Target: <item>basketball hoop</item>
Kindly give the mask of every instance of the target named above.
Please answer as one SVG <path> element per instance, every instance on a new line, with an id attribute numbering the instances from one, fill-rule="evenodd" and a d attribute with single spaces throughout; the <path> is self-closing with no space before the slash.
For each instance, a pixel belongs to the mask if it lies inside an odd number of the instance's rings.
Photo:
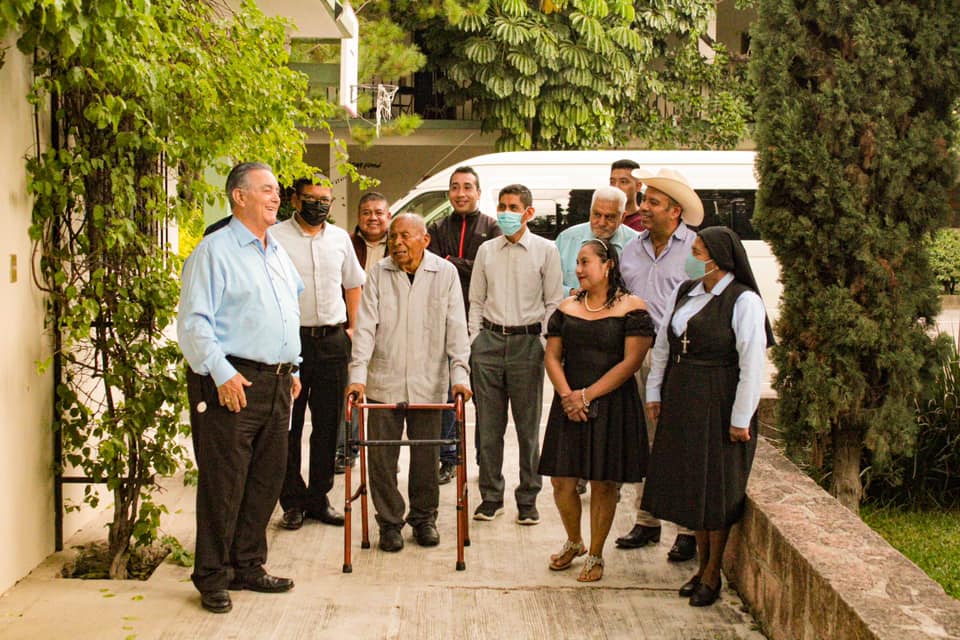
<path id="1" fill-rule="evenodd" d="M 363 84 L 359 85 L 355 85 L 354 89 L 358 96 L 361 91 L 369 92 L 373 94 L 374 106 L 374 124 L 377 137 L 379 137 L 382 123 L 393 118 L 392 111 L 392 103 L 399 89 L 399 85 L 383 84 Z M 360 115 L 360 118 L 368 122 L 370 121 Z"/>

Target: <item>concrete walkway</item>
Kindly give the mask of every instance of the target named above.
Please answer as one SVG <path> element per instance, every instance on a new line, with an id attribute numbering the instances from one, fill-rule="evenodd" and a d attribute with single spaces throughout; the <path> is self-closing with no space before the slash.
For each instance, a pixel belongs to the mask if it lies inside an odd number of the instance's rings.
<path id="1" fill-rule="evenodd" d="M 713 607 L 693 608 L 675 591 L 695 570 L 695 561 L 677 565 L 665 560 L 676 529 L 666 524 L 660 546 L 628 551 L 616 549 L 612 540 L 632 527 L 633 487 L 625 487 L 614 526 L 606 546 L 604 579 L 592 585 L 578 584 L 579 560 L 569 572 L 548 571 L 548 556 L 559 549 L 565 537 L 553 500 L 548 477 L 539 502 L 542 524 L 530 527 L 518 526 L 511 492 L 517 481 L 516 440 L 508 429 L 505 471 L 508 489 L 506 513 L 493 522 L 470 521 L 472 545 L 466 549 L 466 571 L 456 571 L 455 483 L 441 487 L 440 546 L 428 550 L 415 545 L 409 527 L 403 529 L 407 547 L 395 555 L 377 550 L 377 535 L 371 512 L 371 549 L 360 550 L 359 505 L 354 512 L 353 574 L 342 574 L 343 530 L 310 521 L 297 533 L 276 528 L 279 507 L 268 533 L 270 547 L 269 572 L 296 579 L 295 590 L 279 595 L 233 592 L 233 612 L 221 616 L 204 612 L 189 579 L 190 569 L 164 562 L 148 581 L 88 581 L 60 579 L 57 573 L 70 552 L 55 554 L 0 598 L 0 636 L 3 640 L 62 638 L 80 639 L 297 638 L 413 639 L 506 638 L 716 639 L 763 638 L 735 593 L 725 587 L 721 598 Z M 162 500 L 172 513 L 164 518 L 163 529 L 193 549 L 194 490 L 172 485 Z M 102 519 L 70 540 L 67 548 L 106 536 Z M 472 460 L 468 468 L 471 510 L 478 503 L 477 470 Z M 333 495 L 338 509 L 343 507 L 343 476 L 338 476 Z M 587 535 L 589 496 L 585 496 L 584 530 Z M 401 455 L 401 468 L 406 469 L 406 454 Z"/>

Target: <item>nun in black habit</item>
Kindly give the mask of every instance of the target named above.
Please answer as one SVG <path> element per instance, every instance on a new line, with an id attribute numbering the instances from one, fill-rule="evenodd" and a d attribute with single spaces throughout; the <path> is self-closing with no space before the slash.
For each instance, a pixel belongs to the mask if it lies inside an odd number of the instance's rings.
<path id="1" fill-rule="evenodd" d="M 646 409 L 650 418 L 658 422 L 642 507 L 658 517 L 695 530 L 700 564 L 698 572 L 678 592 L 694 606 L 708 606 L 718 598 L 721 586 L 721 562 L 730 527 L 742 517 L 746 486 L 756 447 L 757 428 L 756 411 L 765 368 L 765 350 L 775 341 L 746 253 L 738 236 L 727 227 L 711 227 L 700 231 L 685 265 L 689 279 L 677 287 L 665 311 L 666 324 L 659 332 L 653 350 L 651 371 L 648 378 Z"/>

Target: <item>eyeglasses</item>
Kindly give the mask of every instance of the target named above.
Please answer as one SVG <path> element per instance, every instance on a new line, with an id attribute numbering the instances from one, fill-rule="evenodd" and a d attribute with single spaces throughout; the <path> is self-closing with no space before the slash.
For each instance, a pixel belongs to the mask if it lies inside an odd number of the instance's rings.
<path id="1" fill-rule="evenodd" d="M 330 205 L 334 198 L 315 198 L 307 196 L 299 196 L 302 202 L 306 204 L 319 204 Z"/>

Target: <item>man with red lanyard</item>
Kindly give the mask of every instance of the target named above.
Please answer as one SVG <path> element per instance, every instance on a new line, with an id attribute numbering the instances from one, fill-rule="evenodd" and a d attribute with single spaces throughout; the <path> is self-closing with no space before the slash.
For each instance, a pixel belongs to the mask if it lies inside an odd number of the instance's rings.
<path id="1" fill-rule="evenodd" d="M 431 239 L 428 249 L 433 253 L 449 261 L 457 268 L 465 305 L 465 313 L 469 314 L 469 286 L 475 258 L 480 245 L 488 239 L 502 235 L 495 218 L 482 214 L 477 207 L 481 194 L 478 174 L 471 166 L 459 166 L 450 177 L 448 197 L 453 208 L 453 214 L 431 225 L 428 230 Z M 440 484 L 450 483 L 455 471 L 456 463 L 455 447 L 451 445 L 441 447 L 439 479 Z M 454 417 L 453 412 L 445 411 L 442 420 L 442 439 L 448 439 L 455 437 Z"/>

